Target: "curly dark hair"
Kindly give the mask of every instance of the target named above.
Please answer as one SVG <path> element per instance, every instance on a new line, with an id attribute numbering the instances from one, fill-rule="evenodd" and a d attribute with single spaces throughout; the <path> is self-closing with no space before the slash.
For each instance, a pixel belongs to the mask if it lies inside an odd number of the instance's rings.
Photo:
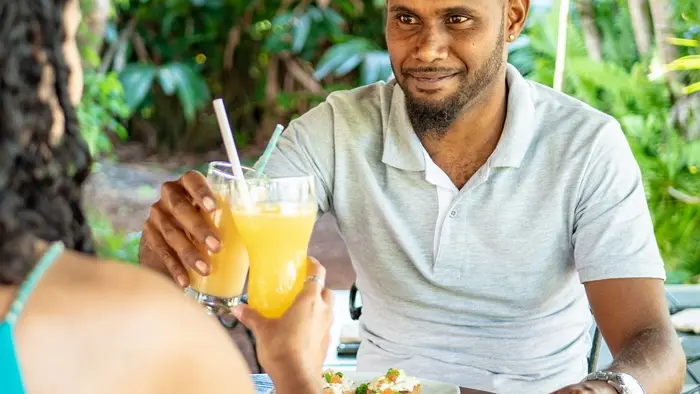
<path id="1" fill-rule="evenodd" d="M 68 89 L 68 68 L 64 60 L 63 45 L 65 38 L 63 11 L 68 0 L 0 0 L 0 284 L 20 284 L 38 260 L 37 241 L 42 240 L 50 242 L 63 241 L 68 249 L 93 254 L 93 248 L 90 230 L 82 209 L 81 186 L 89 174 L 91 159 L 88 149 L 80 134 L 76 111 L 69 98 Z M 54 92 L 65 116 L 65 131 L 58 143 L 50 138 L 54 117 L 48 102 L 40 98 L 39 91 L 46 66 L 50 67 L 55 75 Z"/>

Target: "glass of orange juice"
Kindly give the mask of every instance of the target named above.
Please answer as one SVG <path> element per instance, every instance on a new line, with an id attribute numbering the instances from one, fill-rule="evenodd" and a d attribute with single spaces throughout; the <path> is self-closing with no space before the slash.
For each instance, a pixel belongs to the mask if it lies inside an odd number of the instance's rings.
<path id="1" fill-rule="evenodd" d="M 236 190 L 233 208 L 233 216 L 236 227 L 247 250 L 250 261 L 250 268 L 248 280 L 248 304 L 257 311 L 267 318 L 279 318 L 289 307 L 305 283 L 307 271 L 307 250 L 317 213 L 314 176 L 307 176 L 274 178 L 262 176 L 258 178 L 246 177 L 246 182 L 236 182 Z M 246 187 L 248 192 L 242 193 L 241 187 Z"/>
<path id="2" fill-rule="evenodd" d="M 230 309 L 239 303 L 243 290 L 249 266 L 248 253 L 236 226 L 233 216 L 232 206 L 235 189 L 234 183 L 235 179 L 230 163 L 222 162 L 213 162 L 208 165 L 207 180 L 215 196 L 217 204 L 216 210 L 212 213 L 205 214 L 205 219 L 218 230 L 221 243 L 221 250 L 217 253 L 212 253 L 205 248 L 201 248 L 201 253 L 206 256 L 211 269 L 207 276 L 203 276 L 192 269 L 188 269 L 190 285 L 186 292 L 199 303 L 205 306 L 209 313 L 217 315 L 225 315 L 230 314 Z M 249 168 L 243 168 L 244 177 L 254 178 L 255 171 Z"/>

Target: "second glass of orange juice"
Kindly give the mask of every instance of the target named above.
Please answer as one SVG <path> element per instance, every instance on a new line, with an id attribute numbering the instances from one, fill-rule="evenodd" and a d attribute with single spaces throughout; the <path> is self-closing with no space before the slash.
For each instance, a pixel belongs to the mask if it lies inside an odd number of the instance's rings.
<path id="1" fill-rule="evenodd" d="M 188 269 L 190 285 L 187 291 L 197 302 L 205 306 L 210 313 L 218 315 L 225 315 L 230 313 L 230 309 L 240 301 L 249 267 L 248 253 L 234 221 L 232 206 L 232 201 L 234 193 L 234 177 L 230 164 L 223 162 L 213 162 L 209 165 L 207 180 L 216 198 L 217 208 L 213 213 L 205 215 L 205 219 L 217 230 L 221 243 L 221 250 L 217 253 L 212 253 L 205 249 L 200 250 L 207 257 L 210 268 L 208 276 L 203 276 L 192 269 Z M 251 169 L 244 168 L 244 176 L 252 177 L 255 172 Z"/>
<path id="2" fill-rule="evenodd" d="M 248 280 L 248 304 L 257 311 L 267 318 L 278 318 L 288 309 L 303 286 L 307 276 L 307 250 L 317 213 L 314 178 L 310 176 L 275 178 L 262 177 L 258 178 L 247 177 L 245 182 L 236 182 L 236 190 L 233 208 L 233 216 L 236 227 L 247 250 L 250 260 L 250 268 Z M 240 187 L 247 187 L 246 197 L 241 192 Z"/>

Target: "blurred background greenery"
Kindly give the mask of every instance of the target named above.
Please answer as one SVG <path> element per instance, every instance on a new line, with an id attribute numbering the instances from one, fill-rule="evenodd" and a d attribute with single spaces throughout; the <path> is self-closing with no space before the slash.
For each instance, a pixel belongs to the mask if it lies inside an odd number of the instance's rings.
<path id="1" fill-rule="evenodd" d="M 221 152 L 220 137 L 210 103 L 214 97 L 224 97 L 239 148 L 245 160 L 253 160 L 262 151 L 276 124 L 286 124 L 324 99 L 328 93 L 388 79 L 392 76 L 383 33 L 384 0 L 82 0 L 84 17 L 80 40 L 85 68 L 85 96 L 79 110 L 84 135 L 94 154 L 104 160 L 163 162 L 186 156 L 195 157 L 194 166 L 205 162 L 207 152 Z M 696 0 L 572 0 L 564 91 L 617 118 L 622 124 L 642 170 L 657 237 L 669 274 L 668 283 L 697 283 L 700 276 L 700 32 L 700 7 Z M 557 48 L 558 1 L 534 0 L 526 33 L 511 46 L 509 61 L 530 79 L 552 86 Z M 101 255 L 135 263 L 138 233 L 122 232 L 97 213 L 92 220 Z M 119 153 L 124 146 L 139 146 L 137 158 Z"/>

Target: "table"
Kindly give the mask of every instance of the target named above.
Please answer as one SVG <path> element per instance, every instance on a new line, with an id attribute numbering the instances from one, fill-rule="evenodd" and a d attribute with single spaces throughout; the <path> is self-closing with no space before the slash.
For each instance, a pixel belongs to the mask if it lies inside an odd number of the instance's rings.
<path id="1" fill-rule="evenodd" d="M 334 321 L 331 330 L 331 337 L 329 349 L 324 364 L 324 369 L 331 368 L 340 371 L 355 371 L 357 364 L 356 358 L 348 356 L 338 356 L 336 349 L 340 341 L 341 328 L 346 324 L 352 322 L 348 309 L 349 301 L 349 291 L 345 290 L 334 290 Z M 466 388 L 460 388 L 460 394 L 491 394 L 483 391 Z"/>
<path id="2" fill-rule="evenodd" d="M 464 388 L 460 388 L 460 394 L 494 394 L 489 392 L 479 390 Z"/>
<path id="3" fill-rule="evenodd" d="M 255 374 L 250 376 L 251 377 L 255 386 L 256 392 L 258 394 L 269 394 L 273 387 L 272 383 L 268 375 L 262 374 Z M 483 391 L 464 388 L 460 388 L 460 394 L 494 394 Z"/>

